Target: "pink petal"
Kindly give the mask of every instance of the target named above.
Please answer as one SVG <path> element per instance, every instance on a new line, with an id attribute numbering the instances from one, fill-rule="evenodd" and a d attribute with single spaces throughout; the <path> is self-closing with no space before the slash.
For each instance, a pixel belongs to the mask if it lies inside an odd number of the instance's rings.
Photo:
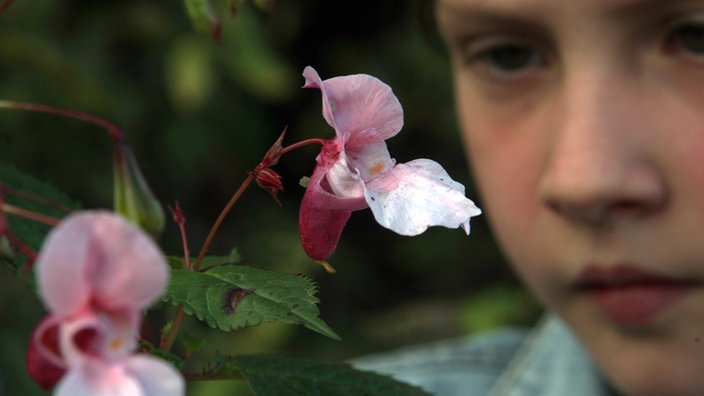
<path id="1" fill-rule="evenodd" d="M 306 253 L 312 258 L 318 260 L 323 260 L 330 256 L 335 250 L 343 229 L 352 211 L 368 207 L 363 196 L 352 198 L 340 198 L 333 193 L 325 177 L 329 167 L 325 166 L 324 156 L 326 151 L 323 150 L 302 199 L 299 215 L 299 231 L 302 244 Z"/>
<path id="2" fill-rule="evenodd" d="M 451 179 L 442 167 L 434 161 L 423 159 L 418 159 L 405 164 L 398 164 L 387 174 L 369 182 L 365 186 L 366 199 L 378 223 L 402 235 L 414 236 L 423 232 L 430 226 L 444 226 L 450 228 L 462 227 L 469 235 L 469 222 L 471 217 L 478 215 L 482 212 L 464 194 L 464 187 Z"/>
<path id="3" fill-rule="evenodd" d="M 41 297 L 50 310 L 62 315 L 68 315 L 79 310 L 90 302 L 95 303 L 106 309 L 141 309 L 152 303 L 162 292 L 168 280 L 168 268 L 160 251 L 153 241 L 142 231 L 121 217 L 108 212 L 88 211 L 69 216 L 51 232 L 42 248 L 37 264 L 37 275 Z"/>
<path id="4" fill-rule="evenodd" d="M 31 339 L 26 356 L 26 368 L 30 377 L 44 389 L 47 390 L 55 386 L 58 381 L 63 377 L 66 372 L 66 365 L 59 350 L 59 322 L 57 316 L 51 315 L 45 318 L 37 327 L 34 332 Z"/>
<path id="5" fill-rule="evenodd" d="M 332 78 L 323 81 L 311 66 L 304 68 L 305 88 L 320 88 L 323 98 L 323 116 L 340 137 L 340 133 L 350 133 L 350 145 L 360 145 L 368 139 L 375 139 L 377 134 L 384 140 L 394 136 L 400 131 L 403 125 L 403 111 L 400 103 L 389 86 L 376 78 L 365 74 L 359 74 Z M 362 135 L 365 131 L 373 130 L 375 135 Z"/>
<path id="6" fill-rule="evenodd" d="M 310 200 L 306 200 L 305 195 L 299 213 L 299 231 L 302 245 L 307 255 L 315 260 L 325 260 L 334 253 L 345 225 L 351 215 L 351 211 L 339 210 L 328 210 L 319 208 L 312 205 Z"/>
<path id="7" fill-rule="evenodd" d="M 120 359 L 129 355 L 136 347 L 136 340 L 138 335 L 140 323 L 140 313 L 136 311 L 126 311 L 110 313 L 86 311 L 63 321 L 60 326 L 60 346 L 63 357 L 69 367 L 77 367 L 84 363 L 86 359 L 98 356 L 108 359 Z"/>
<path id="8" fill-rule="evenodd" d="M 72 222 L 70 217 L 50 232 L 44 242 L 35 266 L 39 294 L 48 309 L 61 316 L 69 315 L 87 305 L 91 295 L 91 286 L 88 280 L 87 269 L 91 264 L 90 240 L 91 236 L 86 231 L 81 217 L 74 217 Z"/>

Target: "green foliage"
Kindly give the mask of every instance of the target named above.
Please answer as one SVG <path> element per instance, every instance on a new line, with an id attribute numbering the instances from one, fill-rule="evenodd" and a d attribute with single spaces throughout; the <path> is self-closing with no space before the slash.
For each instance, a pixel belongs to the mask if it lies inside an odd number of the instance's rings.
<path id="1" fill-rule="evenodd" d="M 8 187 L 21 194 L 3 192 L 2 201 L 8 204 L 44 215 L 60 218 L 66 215 L 66 210 L 76 210 L 80 205 L 73 201 L 65 194 L 49 184 L 24 173 L 10 165 L 0 160 L 0 185 Z M 10 231 L 32 249 L 37 250 L 40 246 L 48 230 L 48 226 L 10 214 L 4 214 L 8 219 Z M 0 262 L 5 262 L 16 268 L 20 266 L 26 258 L 22 255 L 11 251 L 7 239 L 1 238 L 0 243 Z M 41 197 L 45 202 L 38 201 L 26 194 L 36 197 Z M 65 210 L 56 208 L 57 204 L 63 206 Z"/>
<path id="2" fill-rule="evenodd" d="M 307 396 L 330 395 L 361 396 L 420 396 L 429 394 L 420 389 L 382 375 L 356 370 L 349 365 L 337 363 L 333 364 L 303 359 L 297 359 L 281 356 L 253 355 L 232 357 L 220 363 L 217 367 L 207 370 L 205 374 L 222 377 L 235 376 L 240 374 L 247 379 L 256 395 L 267 396 Z"/>
<path id="3" fill-rule="evenodd" d="M 313 281 L 305 277 L 279 272 L 261 270 L 249 267 L 228 265 L 212 267 L 206 272 L 199 272 L 188 270 L 173 270 L 168 288 L 163 299 L 174 304 L 182 304 L 185 312 L 204 321 L 211 327 L 226 331 L 258 325 L 263 322 L 276 321 L 293 324 L 301 324 L 310 329 L 331 338 L 339 339 L 338 335 L 323 321 L 319 318 L 318 299 L 315 295 L 317 288 Z"/>
<path id="4" fill-rule="evenodd" d="M 197 31 L 208 34 L 215 34 L 214 32 L 218 29 L 220 24 L 219 19 L 209 0 L 185 0 L 184 3 L 187 14 L 189 17 L 193 26 Z"/>
<path id="5" fill-rule="evenodd" d="M 200 265 L 200 270 L 205 271 L 212 267 L 235 264 L 241 260 L 240 255 L 237 249 L 233 248 L 227 256 L 205 256 Z M 173 256 L 168 256 L 167 260 L 172 270 L 181 269 L 186 269 L 186 264 L 184 258 Z M 191 257 L 189 263 L 194 264 L 197 258 Z"/>

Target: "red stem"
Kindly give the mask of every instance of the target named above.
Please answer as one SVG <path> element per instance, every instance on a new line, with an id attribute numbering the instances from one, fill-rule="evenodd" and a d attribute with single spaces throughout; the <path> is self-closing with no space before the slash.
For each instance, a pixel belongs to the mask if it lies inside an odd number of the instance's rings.
<path id="1" fill-rule="evenodd" d="M 234 205 L 239 199 L 255 178 L 254 174 L 250 173 L 223 209 L 211 229 L 205 241 L 193 266 L 193 271 L 198 271 L 204 257 L 213 241 L 214 237 L 226 216 Z"/>
<path id="2" fill-rule="evenodd" d="M 290 145 L 283 148 L 277 153 L 277 158 L 295 149 L 308 145 L 313 144 L 318 144 L 323 145 L 328 141 L 321 138 L 310 138 L 312 139 L 307 139 Z"/>
<path id="3" fill-rule="evenodd" d="M 120 128 L 113 122 L 105 118 L 82 112 L 73 110 L 65 109 L 47 105 L 24 102 L 12 101 L 0 101 L 0 108 L 14 109 L 39 112 L 58 115 L 79 120 L 100 126 L 107 130 L 110 135 L 110 138 L 116 143 L 122 141 L 123 137 L 123 134 Z"/>
<path id="4" fill-rule="evenodd" d="M 68 213 L 72 211 L 72 209 L 58 202 L 39 195 L 24 191 L 15 189 L 7 186 L 3 184 L 3 192 L 6 194 L 24 198 L 37 202 L 58 210 L 65 213 Z"/>

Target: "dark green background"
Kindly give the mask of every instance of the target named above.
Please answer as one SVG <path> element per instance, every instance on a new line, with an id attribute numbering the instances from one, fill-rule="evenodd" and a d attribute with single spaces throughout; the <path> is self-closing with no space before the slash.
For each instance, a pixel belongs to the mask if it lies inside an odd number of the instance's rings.
<path id="1" fill-rule="evenodd" d="M 53 1 L 17 0 L 0 18 L 0 99 L 36 102 L 90 112 L 116 121 L 124 130 L 155 193 L 165 205 L 179 201 L 185 211 L 191 250 L 196 253 L 219 211 L 283 129 L 288 126 L 287 144 L 310 137 L 332 137 L 334 132 L 322 119 L 319 91 L 301 89 L 303 67 L 313 65 L 323 78 L 356 73 L 369 73 L 391 85 L 405 109 L 405 128 L 388 143 L 390 152 L 400 163 L 424 156 L 439 161 L 454 179 L 467 186 L 468 196 L 482 207 L 468 172 L 455 121 L 449 67 L 444 51 L 429 24 L 431 10 L 420 2 L 404 0 L 364 0 L 350 1 L 276 0 L 271 14 L 250 6 L 241 9 L 236 19 L 224 19 L 221 43 L 193 30 L 180 1 Z M 186 325 L 193 334 L 208 334 L 206 349 L 223 353 L 278 352 L 333 361 L 413 343 L 476 332 L 501 325 L 530 323 L 537 310 L 518 285 L 497 249 L 482 218 L 473 219 L 470 238 L 460 230 L 432 229 L 417 238 L 401 237 L 377 225 L 368 210 L 355 213 L 344 232 L 336 254 L 329 261 L 339 272 L 330 276 L 302 253 L 297 234 L 297 211 L 303 192 L 297 181 L 312 172 L 317 148 L 309 147 L 287 155 L 275 169 L 284 177 L 283 208 L 276 205 L 265 192 L 253 187 L 229 215 L 210 252 L 223 255 L 236 246 L 245 264 L 309 275 L 319 281 L 322 317 L 344 338 L 342 342 L 328 340 L 297 326 L 272 324 L 233 333 L 209 332 L 192 320 Z M 102 129 L 79 122 L 46 115 L 0 110 L 0 158 L 70 194 L 87 208 L 112 206 L 112 168 L 110 143 Z M 0 268 L 0 395 L 43 394 L 25 376 L 22 363 L 29 333 L 44 314 L 36 297 L 23 285 L 15 281 L 10 268 Z M 193 384 L 189 395 L 236 395 L 240 386 L 223 381 Z M 177 227 L 170 221 L 161 240 L 168 254 L 182 254 Z"/>

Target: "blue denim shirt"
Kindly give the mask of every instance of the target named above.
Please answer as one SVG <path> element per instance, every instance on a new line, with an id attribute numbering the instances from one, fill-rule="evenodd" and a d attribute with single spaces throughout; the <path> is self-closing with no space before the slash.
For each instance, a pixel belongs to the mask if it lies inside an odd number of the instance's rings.
<path id="1" fill-rule="evenodd" d="M 580 344 L 562 322 L 549 314 L 533 331 L 514 329 L 501 330 L 482 335 L 407 348 L 398 351 L 356 359 L 350 362 L 358 368 L 391 375 L 397 379 L 419 386 L 437 396 L 607 396 L 613 394 L 604 383 L 597 369 Z"/>

